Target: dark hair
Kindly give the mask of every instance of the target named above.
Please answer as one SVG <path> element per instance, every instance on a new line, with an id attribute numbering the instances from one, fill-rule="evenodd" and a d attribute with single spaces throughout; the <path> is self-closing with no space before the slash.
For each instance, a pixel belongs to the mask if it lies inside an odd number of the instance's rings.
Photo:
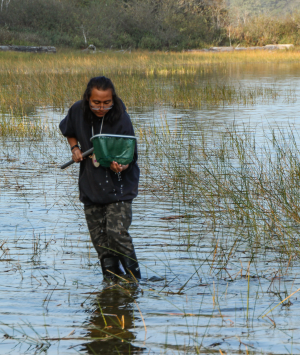
<path id="1" fill-rule="evenodd" d="M 91 95 L 92 89 L 105 90 L 111 89 L 112 93 L 113 102 L 113 106 L 111 110 L 105 115 L 105 121 L 111 124 L 111 125 L 118 120 L 123 112 L 123 106 L 122 102 L 116 93 L 114 85 L 110 79 L 103 76 L 91 78 L 87 85 L 87 87 L 83 95 L 82 103 L 84 120 L 89 123 L 92 124 L 94 116 L 89 106 L 89 100 Z"/>

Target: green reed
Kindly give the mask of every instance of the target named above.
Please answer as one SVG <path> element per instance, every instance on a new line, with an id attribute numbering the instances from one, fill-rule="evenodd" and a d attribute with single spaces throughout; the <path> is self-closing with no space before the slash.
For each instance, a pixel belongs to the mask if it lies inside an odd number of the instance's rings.
<path id="1" fill-rule="evenodd" d="M 167 126 L 162 126 L 158 129 L 153 127 L 150 134 L 142 133 L 139 137 L 146 143 L 147 156 L 142 158 L 153 157 L 146 161 L 145 166 L 151 165 L 151 169 L 147 170 L 149 185 L 160 190 L 156 193 L 163 198 L 172 196 L 174 200 L 181 201 L 186 207 L 186 213 L 198 218 L 203 222 L 210 222 L 212 229 L 220 226 L 229 228 L 231 236 L 239 237 L 253 248 L 258 247 L 270 246 L 288 255 L 300 253 L 298 238 L 300 216 L 299 212 L 300 196 L 298 187 L 300 183 L 300 175 L 299 152 L 292 128 L 286 132 L 279 129 L 264 137 L 265 144 L 261 146 L 256 142 L 255 133 L 246 130 L 239 131 L 233 126 L 229 128 L 222 134 L 206 138 L 201 128 L 195 126 L 194 130 L 200 133 L 193 135 L 179 130 L 171 132 Z"/>

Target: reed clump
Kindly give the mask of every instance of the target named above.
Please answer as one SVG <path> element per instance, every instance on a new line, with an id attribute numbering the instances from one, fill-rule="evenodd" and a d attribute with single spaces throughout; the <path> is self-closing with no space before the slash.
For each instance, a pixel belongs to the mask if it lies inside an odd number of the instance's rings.
<path id="1" fill-rule="evenodd" d="M 0 121 L 0 137 L 24 137 L 28 138 L 41 139 L 46 134 L 50 133 L 50 129 L 49 125 L 44 123 L 40 120 L 31 121 L 28 117 L 24 116 L 21 118 L 19 118 L 13 114 L 9 115 L 2 116 L 2 118 Z"/>
<path id="2" fill-rule="evenodd" d="M 187 216 L 191 216 L 203 224 L 210 224 L 212 230 L 219 228 L 226 229 L 227 238 L 240 239 L 249 246 L 263 248 L 271 248 L 288 256 L 295 255 L 300 255 L 300 247 L 298 238 L 300 223 L 300 195 L 298 187 L 300 183 L 299 149 L 296 143 L 297 139 L 292 129 L 287 132 L 279 129 L 269 134 L 265 133 L 264 144 L 258 144 L 256 135 L 249 130 L 238 131 L 235 126 L 228 128 L 225 133 L 208 138 L 199 126 L 195 127 L 196 135 L 189 134 L 187 129 L 171 131 L 165 126 L 147 133 L 143 132 L 141 138 L 146 146 L 147 156 L 155 156 L 157 159 L 146 161 L 145 166 L 152 166 L 147 170 L 149 187 L 153 186 L 160 191 L 155 195 L 163 199 L 172 196 L 174 201 L 178 201 L 185 206 Z"/>

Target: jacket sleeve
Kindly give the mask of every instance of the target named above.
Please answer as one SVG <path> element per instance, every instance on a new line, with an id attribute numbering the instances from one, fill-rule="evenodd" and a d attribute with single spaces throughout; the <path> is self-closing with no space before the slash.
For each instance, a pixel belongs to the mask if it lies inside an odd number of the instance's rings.
<path id="1" fill-rule="evenodd" d="M 69 109 L 68 113 L 64 119 L 60 122 L 59 127 L 61 131 L 62 134 L 66 137 L 72 137 L 77 138 L 76 131 L 76 126 L 74 120 L 73 106 Z"/>

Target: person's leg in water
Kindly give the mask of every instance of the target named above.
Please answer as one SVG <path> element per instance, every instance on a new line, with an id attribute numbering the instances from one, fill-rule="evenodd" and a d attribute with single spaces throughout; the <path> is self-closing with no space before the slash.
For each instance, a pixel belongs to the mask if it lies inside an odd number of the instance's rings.
<path id="1" fill-rule="evenodd" d="M 120 202 L 112 203 L 107 205 L 106 214 L 106 229 L 108 238 L 110 242 L 111 248 L 116 251 L 119 258 L 125 270 L 127 275 L 131 276 L 133 274 L 134 278 L 140 279 L 141 275 L 132 239 L 128 231 L 131 224 L 132 218 L 132 206 L 131 202 L 121 201 Z"/>
<path id="2" fill-rule="evenodd" d="M 92 242 L 98 254 L 98 257 L 100 260 L 103 276 L 104 279 L 110 279 L 114 278 L 114 274 L 119 275 L 125 275 L 120 267 L 120 263 L 118 255 L 113 252 L 111 243 L 107 234 L 106 219 L 106 213 L 107 205 L 92 205 L 90 206 L 86 206 L 84 207 L 86 219 L 90 234 Z"/>

